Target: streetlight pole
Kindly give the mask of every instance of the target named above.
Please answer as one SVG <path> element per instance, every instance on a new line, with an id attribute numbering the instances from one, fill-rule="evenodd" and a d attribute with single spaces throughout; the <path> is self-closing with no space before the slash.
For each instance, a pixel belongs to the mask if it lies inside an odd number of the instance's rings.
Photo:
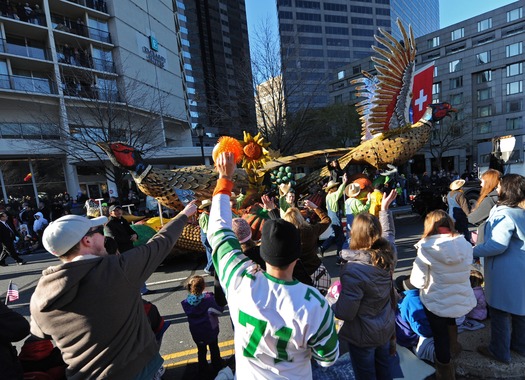
<path id="1" fill-rule="evenodd" d="M 195 131 L 199 140 L 201 149 L 202 164 L 205 165 L 206 165 L 204 153 L 203 144 L 203 139 L 205 131 L 204 127 L 203 125 L 199 123 L 195 128 Z"/>

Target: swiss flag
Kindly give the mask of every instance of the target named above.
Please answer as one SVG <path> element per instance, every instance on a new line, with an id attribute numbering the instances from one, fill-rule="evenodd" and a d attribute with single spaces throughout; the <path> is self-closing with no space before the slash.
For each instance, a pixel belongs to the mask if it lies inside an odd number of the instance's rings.
<path id="1" fill-rule="evenodd" d="M 414 77 L 412 93 L 411 113 L 412 117 L 411 123 L 417 122 L 423 115 L 428 105 L 432 103 L 432 91 L 434 67 L 434 63 L 431 63 L 416 71 Z"/>

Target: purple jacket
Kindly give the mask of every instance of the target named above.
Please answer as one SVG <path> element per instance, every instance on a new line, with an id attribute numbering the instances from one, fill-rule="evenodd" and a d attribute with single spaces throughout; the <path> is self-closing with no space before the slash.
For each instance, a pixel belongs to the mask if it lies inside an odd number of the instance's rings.
<path id="1" fill-rule="evenodd" d="M 467 317 L 472 319 L 479 320 L 483 320 L 487 318 L 487 306 L 484 292 L 483 287 L 479 286 L 473 288 L 474 294 L 477 300 L 477 304 L 467 315 Z"/>
<path id="2" fill-rule="evenodd" d="M 196 297 L 190 294 L 182 303 L 183 308 L 187 316 L 192 337 L 196 343 L 201 342 L 208 344 L 216 341 L 219 333 L 219 327 L 217 314 L 223 312 L 223 307 L 218 306 L 212 292 L 204 292 L 201 297 Z"/>

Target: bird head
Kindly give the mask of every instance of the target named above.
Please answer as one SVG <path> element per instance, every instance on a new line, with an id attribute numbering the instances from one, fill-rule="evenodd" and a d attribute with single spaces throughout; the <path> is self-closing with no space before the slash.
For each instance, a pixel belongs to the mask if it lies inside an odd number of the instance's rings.
<path id="1" fill-rule="evenodd" d="M 446 102 L 441 103 L 429 104 L 429 106 L 432 110 L 432 121 L 436 122 L 442 119 L 447 116 L 450 116 L 451 111 L 452 112 L 457 112 L 457 110 L 453 108 L 452 108 L 451 104 L 450 104 Z"/>
<path id="2" fill-rule="evenodd" d="M 136 172 L 140 170 L 141 167 L 144 167 L 144 163 L 140 151 L 129 145 L 125 143 L 119 142 L 111 143 L 101 142 L 96 143 L 101 149 L 105 151 L 113 165 L 114 165 L 120 168 Z"/>

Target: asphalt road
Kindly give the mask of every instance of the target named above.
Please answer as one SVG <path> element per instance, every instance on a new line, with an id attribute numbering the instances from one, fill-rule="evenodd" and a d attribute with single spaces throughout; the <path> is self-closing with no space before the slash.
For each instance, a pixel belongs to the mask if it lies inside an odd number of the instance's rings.
<path id="1" fill-rule="evenodd" d="M 205 255 L 184 255 L 160 266 L 146 283 L 151 292 L 143 297 L 158 307 L 160 312 L 171 324 L 164 336 L 161 351 L 165 361 L 166 372 L 163 380 L 179 380 L 190 379 L 194 380 L 197 375 L 197 360 L 196 347 L 190 335 L 185 315 L 182 309 L 181 302 L 186 296 L 185 284 L 188 278 L 195 274 L 204 275 L 203 269 L 205 264 Z M 22 256 L 29 264 L 22 266 L 12 265 L 0 268 L 0 299 L 4 300 L 10 279 L 19 286 L 20 298 L 9 306 L 29 319 L 29 301 L 43 269 L 49 266 L 58 264 L 58 260 L 46 252 Z M 417 215 L 410 212 L 408 207 L 393 209 L 395 217 L 396 233 L 396 242 L 398 250 L 398 264 L 394 275 L 409 274 L 416 252 L 413 246 L 418 241 L 423 229 L 423 219 Z M 220 332 L 219 339 L 222 357 L 228 359 L 233 353 L 233 332 L 227 309 L 220 319 Z M 335 265 L 335 252 L 332 246 L 332 250 L 326 252 L 323 262 L 329 271 L 334 281 L 339 277 L 340 266 Z M 213 291 L 213 278 L 206 276 L 209 291 Z M 11 259 L 7 258 L 8 263 L 12 264 Z"/>

